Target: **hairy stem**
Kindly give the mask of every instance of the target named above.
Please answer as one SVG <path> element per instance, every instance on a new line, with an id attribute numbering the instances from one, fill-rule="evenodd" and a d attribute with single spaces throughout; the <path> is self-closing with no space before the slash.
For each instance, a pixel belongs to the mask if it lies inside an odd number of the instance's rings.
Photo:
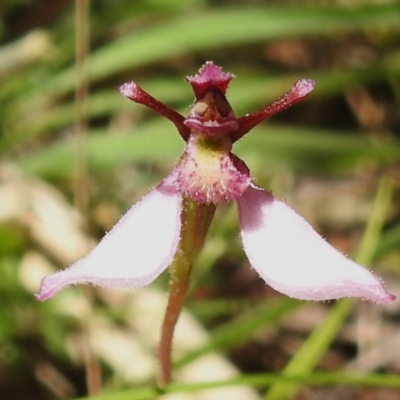
<path id="1" fill-rule="evenodd" d="M 175 327 L 182 308 L 185 297 L 190 284 L 190 276 L 182 277 L 179 279 L 171 279 L 168 303 L 163 323 L 159 350 L 160 374 L 159 382 L 161 386 L 167 385 L 171 380 L 171 364 L 172 342 Z"/>
<path id="2" fill-rule="evenodd" d="M 182 220 L 181 238 L 180 243 L 172 264 L 169 269 L 171 277 L 169 299 L 162 327 L 161 338 L 159 346 L 160 375 L 159 382 L 161 386 L 167 385 L 171 380 L 171 363 L 172 341 L 176 324 L 181 311 L 186 294 L 190 286 L 190 277 L 193 264 L 196 258 L 203 246 L 206 235 L 215 211 L 215 205 L 211 204 L 200 204 L 185 198 L 183 204 L 181 216 Z"/>

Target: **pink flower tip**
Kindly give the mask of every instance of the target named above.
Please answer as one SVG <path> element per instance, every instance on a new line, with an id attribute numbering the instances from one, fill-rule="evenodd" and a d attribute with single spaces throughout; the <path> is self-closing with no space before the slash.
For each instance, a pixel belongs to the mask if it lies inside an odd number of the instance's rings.
<path id="1" fill-rule="evenodd" d="M 135 98 L 137 94 L 138 88 L 137 84 L 136 84 L 132 81 L 133 82 L 129 82 L 125 83 L 118 88 L 119 93 L 128 98 Z"/>
<path id="2" fill-rule="evenodd" d="M 57 273 L 44 278 L 43 277 L 40 287 L 39 291 L 35 296 L 35 298 L 39 301 L 43 302 L 52 297 L 59 292 L 62 288 L 62 287 L 58 285 L 58 281 L 57 277 L 58 273 Z"/>
<path id="3" fill-rule="evenodd" d="M 296 92 L 300 98 L 304 97 L 307 95 L 314 89 L 315 85 L 315 81 L 310 79 L 302 79 L 298 81 L 297 81 L 292 89 L 292 90 L 296 91 Z"/>

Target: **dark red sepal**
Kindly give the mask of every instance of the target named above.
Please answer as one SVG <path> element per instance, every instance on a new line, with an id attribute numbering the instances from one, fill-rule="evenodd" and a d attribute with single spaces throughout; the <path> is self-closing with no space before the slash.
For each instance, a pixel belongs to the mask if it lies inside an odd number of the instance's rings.
<path id="1" fill-rule="evenodd" d="M 185 79 L 191 84 L 197 100 L 201 98 L 206 91 L 212 88 L 216 88 L 223 94 L 225 94 L 227 89 L 230 82 L 235 76 L 232 74 L 223 72 L 221 67 L 215 65 L 212 61 L 208 61 L 200 68 L 199 73 L 194 76 L 190 76 Z"/>
<path id="2" fill-rule="evenodd" d="M 139 86 L 133 82 L 129 82 L 124 84 L 119 87 L 119 92 L 126 97 L 133 101 L 144 105 L 161 115 L 165 117 L 169 120 L 174 123 L 180 134 L 182 138 L 183 138 L 186 142 L 190 134 L 190 128 L 186 127 L 184 124 L 185 117 L 179 113 L 158 100 L 154 98 L 146 92 Z"/>
<path id="3" fill-rule="evenodd" d="M 263 121 L 275 114 L 286 109 L 295 104 L 303 100 L 314 88 L 315 82 L 309 79 L 302 79 L 297 81 L 291 89 L 283 96 L 270 105 L 259 110 L 251 114 L 246 115 L 238 119 L 239 126 L 237 130 L 230 135 L 232 142 L 233 143 L 242 137 L 248 132 Z"/>

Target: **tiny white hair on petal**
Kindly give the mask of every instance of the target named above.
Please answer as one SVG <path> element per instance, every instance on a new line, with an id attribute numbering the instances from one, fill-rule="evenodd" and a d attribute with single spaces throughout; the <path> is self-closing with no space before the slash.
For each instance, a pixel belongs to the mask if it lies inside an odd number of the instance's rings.
<path id="1" fill-rule="evenodd" d="M 151 282 L 171 264 L 179 243 L 181 224 L 180 216 L 181 210 L 181 196 L 170 183 L 171 178 L 166 178 L 161 184 L 132 207 L 104 237 L 96 247 L 86 256 L 76 262 L 68 268 L 44 278 L 37 296 L 38 300 L 42 301 L 51 297 L 66 286 L 73 284 L 90 283 L 107 288 L 136 288 L 144 286 Z"/>
<path id="2" fill-rule="evenodd" d="M 366 299 L 379 303 L 389 303 L 396 297 L 387 292 L 381 281 L 368 270 L 354 262 L 338 251 L 320 236 L 305 219 L 283 202 L 275 198 L 270 193 L 251 185 L 237 201 L 241 228 L 241 238 L 245 252 L 252 266 L 268 284 L 276 290 L 291 297 L 304 300 L 327 300 L 348 297 L 354 297 Z"/>

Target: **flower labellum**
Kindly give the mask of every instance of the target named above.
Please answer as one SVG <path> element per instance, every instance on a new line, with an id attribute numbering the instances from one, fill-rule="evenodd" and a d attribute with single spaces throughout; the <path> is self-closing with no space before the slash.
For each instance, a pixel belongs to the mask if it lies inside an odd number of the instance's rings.
<path id="1" fill-rule="evenodd" d="M 151 96 L 132 81 L 119 87 L 120 93 L 131 100 L 144 105 L 173 122 L 187 146 L 175 166 L 162 183 L 129 210 L 114 227 L 89 254 L 64 270 L 44 278 L 36 298 L 41 301 L 46 300 L 70 284 L 90 283 L 107 288 L 137 288 L 148 284 L 168 267 L 171 275 L 171 286 L 159 350 L 162 385 L 170 381 L 170 360 L 172 336 L 190 281 L 192 266 L 202 247 L 217 204 L 233 200 L 237 205 L 243 248 L 251 265 L 268 284 L 276 290 L 291 297 L 306 300 L 325 300 L 353 297 L 365 299 L 384 304 L 394 300 L 395 296 L 387 292 L 381 281 L 368 270 L 352 261 L 328 244 L 306 221 L 287 205 L 256 185 L 246 164 L 231 152 L 234 143 L 267 118 L 304 99 L 314 88 L 313 80 L 301 79 L 282 97 L 273 104 L 237 119 L 226 97 L 226 92 L 233 75 L 225 72 L 212 62 L 207 62 L 196 75 L 187 78 L 194 92 L 195 102 L 189 114 L 186 118 Z"/>

